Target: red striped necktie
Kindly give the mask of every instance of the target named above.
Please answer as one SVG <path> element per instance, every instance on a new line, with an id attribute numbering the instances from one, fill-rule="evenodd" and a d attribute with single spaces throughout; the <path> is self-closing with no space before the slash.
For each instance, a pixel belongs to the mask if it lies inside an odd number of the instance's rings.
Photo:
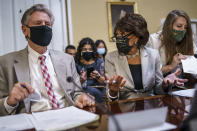
<path id="1" fill-rule="evenodd" d="M 49 101 L 52 107 L 52 109 L 56 109 L 59 108 L 59 103 L 58 103 L 53 90 L 53 86 L 50 80 L 50 75 L 49 75 L 47 67 L 45 63 L 46 56 L 43 55 L 39 57 L 41 68 L 42 73 L 43 75 L 45 86 L 46 90 L 47 88 L 47 92 L 49 100 Z"/>

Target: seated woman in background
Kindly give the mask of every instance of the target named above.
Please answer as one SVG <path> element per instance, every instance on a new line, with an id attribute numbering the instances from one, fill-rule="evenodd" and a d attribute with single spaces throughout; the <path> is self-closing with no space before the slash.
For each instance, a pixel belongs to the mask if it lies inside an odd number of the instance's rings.
<path id="1" fill-rule="evenodd" d="M 105 42 L 102 40 L 97 40 L 95 43 L 97 49 L 98 57 L 102 59 L 104 59 L 107 53 L 107 48 Z"/>
<path id="2" fill-rule="evenodd" d="M 159 50 L 160 55 L 163 67 L 162 65 L 162 73 L 165 75 L 175 71 L 176 69 L 180 67 L 181 59 L 185 59 L 187 57 L 183 55 L 194 55 L 194 52 L 197 52 L 195 43 L 194 43 L 192 30 L 191 28 L 191 24 L 189 16 L 183 11 L 179 10 L 173 10 L 168 14 L 164 23 L 162 31 L 150 35 L 149 41 L 147 45 L 155 49 Z"/>
<path id="3" fill-rule="evenodd" d="M 178 85 L 181 85 L 188 80 L 176 78 L 176 76 L 180 74 L 181 70 L 178 72 L 172 74 L 163 79 L 163 76 L 161 70 L 161 66 L 160 57 L 158 51 L 154 49 L 149 48 L 145 46 L 147 42 L 149 37 L 149 33 L 147 29 L 147 24 L 145 20 L 141 15 L 137 14 L 126 14 L 123 18 L 118 21 L 115 27 L 114 32 L 114 40 L 116 41 L 116 45 L 118 50 L 107 54 L 105 58 L 105 72 L 109 75 L 107 78 L 111 77 L 108 87 L 107 93 L 109 98 L 114 99 L 125 99 L 149 96 L 156 94 L 163 94 L 164 90 L 168 90 L 168 84 L 174 84 L 176 80 Z M 115 78 L 117 82 L 113 83 L 113 81 Z"/>
<path id="4" fill-rule="evenodd" d="M 88 38 L 83 38 L 79 43 L 79 45 L 77 49 L 76 58 L 76 66 L 77 70 L 80 75 L 80 79 L 82 86 L 87 93 L 89 93 L 94 96 L 96 101 L 98 102 L 102 102 L 103 100 L 103 95 L 105 94 L 104 77 L 104 62 L 102 59 L 98 58 L 97 51 L 94 43 L 92 39 Z"/>

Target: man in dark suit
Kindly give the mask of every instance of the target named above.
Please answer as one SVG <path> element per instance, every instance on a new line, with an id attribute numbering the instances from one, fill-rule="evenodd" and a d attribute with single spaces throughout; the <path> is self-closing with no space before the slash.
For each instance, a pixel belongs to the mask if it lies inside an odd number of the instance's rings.
<path id="1" fill-rule="evenodd" d="M 10 53 L 0 57 L 0 115 L 17 114 L 17 113 L 55 109 L 66 107 L 74 104 L 82 109 L 85 106 L 92 106 L 95 104 L 93 99 L 89 98 L 87 94 L 80 92 L 78 88 L 77 89 L 73 83 L 68 83 L 66 80 L 68 76 L 72 76 L 74 81 L 79 85 L 80 85 L 79 77 L 76 71 L 75 64 L 73 57 L 62 52 L 52 50 L 48 50 L 47 47 L 50 43 L 52 36 L 52 27 L 54 20 L 52 13 L 42 4 L 37 4 L 26 10 L 23 16 L 21 21 L 22 25 L 22 31 L 26 38 L 28 42 L 28 46 L 24 49 L 19 51 Z"/>

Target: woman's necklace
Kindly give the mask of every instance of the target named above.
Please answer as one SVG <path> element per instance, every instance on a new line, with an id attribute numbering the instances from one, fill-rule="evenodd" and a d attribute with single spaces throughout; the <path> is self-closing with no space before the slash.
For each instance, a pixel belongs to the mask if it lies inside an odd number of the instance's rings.
<path id="1" fill-rule="evenodd" d="M 132 58 L 136 58 L 135 57 L 140 55 L 140 51 L 138 49 L 135 54 L 130 55 L 126 55 L 128 59 Z"/>

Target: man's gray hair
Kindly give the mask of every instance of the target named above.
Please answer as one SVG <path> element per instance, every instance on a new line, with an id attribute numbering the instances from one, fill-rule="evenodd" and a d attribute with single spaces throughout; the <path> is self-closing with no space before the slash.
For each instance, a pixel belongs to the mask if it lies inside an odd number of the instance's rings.
<path id="1" fill-rule="evenodd" d="M 54 22 L 54 17 L 52 13 L 45 5 L 41 4 L 37 4 L 35 5 L 34 5 L 30 8 L 26 10 L 22 17 L 21 22 L 22 25 L 28 25 L 30 17 L 34 12 L 39 11 L 43 12 L 47 14 L 48 14 L 48 15 L 50 18 L 52 26 Z"/>

